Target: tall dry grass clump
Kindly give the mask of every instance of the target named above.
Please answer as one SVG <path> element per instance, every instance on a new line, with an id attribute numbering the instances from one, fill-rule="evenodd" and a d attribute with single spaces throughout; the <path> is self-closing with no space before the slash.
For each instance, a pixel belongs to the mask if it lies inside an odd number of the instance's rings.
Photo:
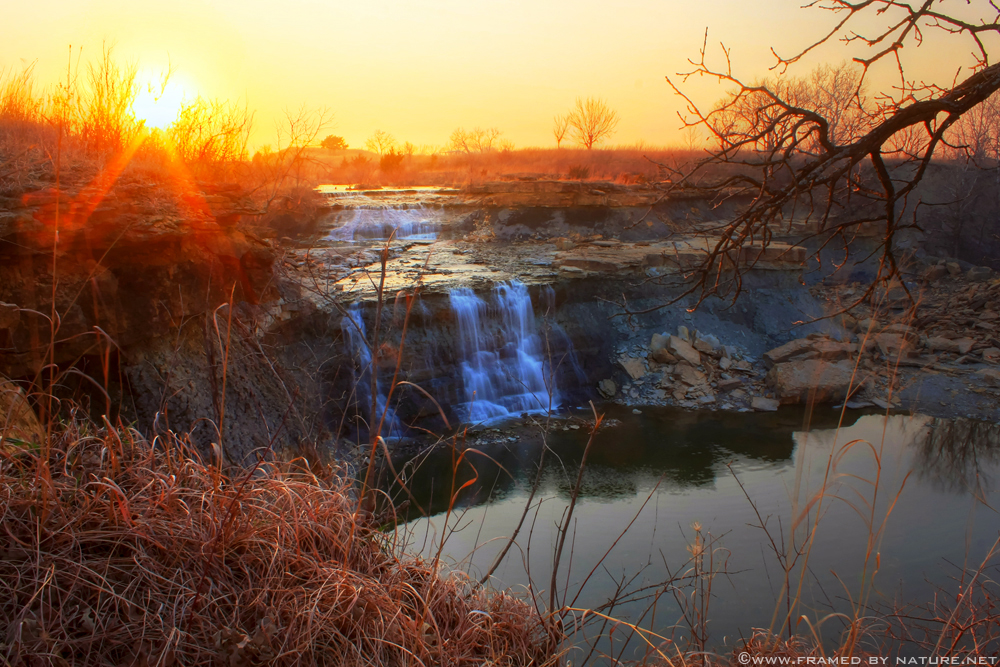
<path id="1" fill-rule="evenodd" d="M 543 665 L 555 659 L 545 652 L 545 630 L 534 608 L 506 593 L 490 593 L 453 575 L 442 575 L 420 559 L 400 557 L 388 535 L 356 513 L 349 483 L 330 469 L 293 462 L 229 474 L 197 460 L 182 438 L 146 440 L 132 429 L 74 422 L 58 427 L 46 447 L 5 446 L 0 457 L 0 657 L 6 665 L 351 665 L 358 664 L 463 665 L 468 664 Z"/>

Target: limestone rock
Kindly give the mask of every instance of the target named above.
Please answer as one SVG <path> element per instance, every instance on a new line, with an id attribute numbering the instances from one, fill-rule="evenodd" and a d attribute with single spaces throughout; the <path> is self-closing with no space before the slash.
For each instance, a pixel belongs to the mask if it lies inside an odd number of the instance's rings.
<path id="1" fill-rule="evenodd" d="M 814 341 L 809 339 L 804 338 L 794 340 L 769 351 L 763 354 L 766 365 L 771 366 L 788 361 L 794 358 L 811 354 L 813 350 Z"/>
<path id="2" fill-rule="evenodd" d="M 813 401 L 821 403 L 846 399 L 852 387 L 856 388 L 861 384 L 854 381 L 854 364 L 846 360 L 831 362 L 815 359 L 808 359 L 777 364 L 767 374 L 766 381 L 781 403 L 797 403 Z"/>
<path id="3" fill-rule="evenodd" d="M 719 364 L 719 368 L 724 371 L 729 369 L 732 364 L 731 357 L 725 356 L 720 359 Z"/>
<path id="4" fill-rule="evenodd" d="M 670 336 L 667 347 L 668 351 L 677 357 L 686 361 L 693 366 L 697 366 L 701 364 L 701 356 L 699 352 L 687 342 L 676 336 Z"/>
<path id="5" fill-rule="evenodd" d="M 968 338 L 952 339 L 936 336 L 927 339 L 926 344 L 927 348 L 932 351 L 939 351 L 952 352 L 960 354 L 968 354 L 976 342 L 972 339 Z"/>
<path id="6" fill-rule="evenodd" d="M 922 277 L 925 282 L 932 283 L 938 281 L 949 273 L 947 268 L 942 264 L 936 264 L 926 268 L 923 272 Z"/>
<path id="7" fill-rule="evenodd" d="M 974 282 L 987 282 L 992 276 L 992 270 L 988 267 L 977 266 L 970 268 L 966 274 L 967 279 Z"/>
<path id="8" fill-rule="evenodd" d="M 1000 348 L 992 347 L 983 350 L 982 354 L 984 361 L 994 362 L 1000 361 Z"/>
<path id="9" fill-rule="evenodd" d="M 960 264 L 956 262 L 948 262 L 944 265 L 949 274 L 956 277 L 961 275 L 962 271 Z"/>
<path id="10" fill-rule="evenodd" d="M 681 381 L 688 385 L 693 386 L 703 384 L 706 380 L 706 375 L 692 366 L 686 363 L 679 363 L 675 369 L 675 373 Z"/>
<path id="11" fill-rule="evenodd" d="M 643 378 L 646 374 L 646 370 L 642 360 L 638 358 L 622 356 L 618 360 L 620 364 L 633 380 L 637 380 Z"/>
<path id="12" fill-rule="evenodd" d="M 976 374 L 985 380 L 989 384 L 995 387 L 1000 387 L 1000 370 L 989 368 L 978 370 Z"/>
<path id="13" fill-rule="evenodd" d="M 610 379 L 603 379 L 598 384 L 598 389 L 602 396 L 609 399 L 614 397 L 617 392 L 617 387 L 614 381 Z"/>
<path id="14" fill-rule="evenodd" d="M 718 381 L 717 386 L 718 391 L 723 392 L 741 387 L 743 384 L 742 380 L 735 378 L 731 378 L 727 379 L 722 379 Z"/>
<path id="15" fill-rule="evenodd" d="M 699 351 L 706 354 L 714 354 L 721 346 L 721 344 L 717 337 L 713 335 L 702 335 L 696 332 L 692 346 Z"/>
<path id="16" fill-rule="evenodd" d="M 650 352 L 654 352 L 657 350 L 666 348 L 669 341 L 669 336 L 665 334 L 653 334 L 649 346 Z"/>
<path id="17" fill-rule="evenodd" d="M 673 364 L 677 362 L 678 358 L 672 354 L 665 348 L 661 348 L 652 353 L 652 357 L 657 363 L 666 364 Z"/>
<path id="18" fill-rule="evenodd" d="M 779 408 L 780 402 L 775 399 L 771 399 L 763 397 L 754 397 L 751 402 L 752 409 L 756 411 L 775 411 Z"/>
<path id="19" fill-rule="evenodd" d="M 875 340 L 883 356 L 887 358 L 895 357 L 905 353 L 912 347 L 912 343 L 900 333 L 880 333 L 875 336 Z"/>

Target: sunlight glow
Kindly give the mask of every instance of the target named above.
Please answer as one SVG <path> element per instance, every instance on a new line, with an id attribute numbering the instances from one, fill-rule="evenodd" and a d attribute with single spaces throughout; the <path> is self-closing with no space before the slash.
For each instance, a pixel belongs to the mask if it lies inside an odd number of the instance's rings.
<path id="1" fill-rule="evenodd" d="M 155 76 L 150 76 L 143 80 L 133 106 L 133 110 L 137 118 L 144 121 L 148 128 L 166 129 L 169 125 L 175 121 L 184 101 L 194 97 L 188 94 L 182 85 L 173 78 L 169 79 L 164 87 L 161 79 Z"/>

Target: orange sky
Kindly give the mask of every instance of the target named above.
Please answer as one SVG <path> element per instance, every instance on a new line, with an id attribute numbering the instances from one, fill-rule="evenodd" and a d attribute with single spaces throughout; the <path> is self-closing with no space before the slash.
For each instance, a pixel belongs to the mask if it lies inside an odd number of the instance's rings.
<path id="1" fill-rule="evenodd" d="M 683 69 L 687 58 L 696 56 L 706 26 L 710 28 L 710 44 L 731 46 L 737 73 L 747 78 L 767 74 L 771 45 L 786 54 L 821 33 L 831 16 L 826 12 L 800 9 L 801 0 L 372 0 L 349 2 L 338 0 L 172 0 L 166 3 L 111 0 L 36 0 L 6 4 L 4 39 L 0 41 L 0 66 L 19 66 L 21 60 L 36 60 L 38 78 L 49 82 L 65 69 L 67 45 L 84 46 L 84 58 L 98 54 L 103 39 L 115 43 L 119 58 L 136 58 L 144 70 L 157 73 L 170 60 L 176 69 L 175 83 L 190 92 L 215 97 L 246 99 L 258 112 L 254 145 L 273 142 L 274 122 L 284 108 L 327 106 L 334 114 L 334 124 L 325 134 L 342 134 L 352 147 L 361 147 L 374 130 L 381 129 L 416 145 L 444 145 L 455 127 L 497 127 L 518 146 L 553 146 L 552 117 L 567 110 L 578 96 L 600 96 L 620 113 L 621 122 L 613 144 L 678 142 L 677 101 L 662 78 Z M 703 83 L 691 88 L 706 101 L 720 97 L 724 89 Z M 818 55 L 838 62 L 848 54 L 836 46 Z M 935 44 L 924 48 L 923 62 L 934 64 Z M 948 78 L 958 67 L 948 63 Z"/>

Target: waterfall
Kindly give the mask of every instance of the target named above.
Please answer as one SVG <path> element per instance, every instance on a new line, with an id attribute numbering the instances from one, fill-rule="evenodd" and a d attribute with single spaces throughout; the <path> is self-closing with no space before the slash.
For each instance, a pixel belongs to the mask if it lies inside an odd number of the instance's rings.
<path id="1" fill-rule="evenodd" d="M 380 434 L 383 438 L 400 437 L 403 433 L 403 428 L 394 411 L 387 403 L 386 397 L 378 383 L 377 370 L 374 365 L 367 341 L 365 324 L 358 304 L 354 304 L 340 323 L 348 353 L 356 360 L 353 369 L 353 384 L 355 395 L 355 403 L 358 407 L 358 413 L 366 415 L 369 425 L 373 428 L 377 426 L 377 420 L 384 416 L 383 428 Z M 371 410 L 371 385 L 372 373 L 375 373 L 376 387 L 376 414 L 374 418 L 369 414 Z"/>
<path id="2" fill-rule="evenodd" d="M 325 240 L 354 241 L 386 241 L 392 231 L 396 232 L 394 238 L 400 240 L 435 240 L 441 229 L 440 212 L 422 207 L 412 208 L 374 207 L 353 209 L 351 219 L 328 233 Z"/>
<path id="3" fill-rule="evenodd" d="M 529 412 L 545 411 L 558 406 L 558 396 L 553 385 L 550 405 L 549 369 L 542 340 L 537 331 L 531 299 L 526 286 L 518 282 L 497 284 L 489 304 L 468 288 L 457 288 L 450 293 L 450 302 L 458 323 L 458 339 L 465 402 L 460 407 L 460 412 L 466 421 L 479 422 Z"/>

